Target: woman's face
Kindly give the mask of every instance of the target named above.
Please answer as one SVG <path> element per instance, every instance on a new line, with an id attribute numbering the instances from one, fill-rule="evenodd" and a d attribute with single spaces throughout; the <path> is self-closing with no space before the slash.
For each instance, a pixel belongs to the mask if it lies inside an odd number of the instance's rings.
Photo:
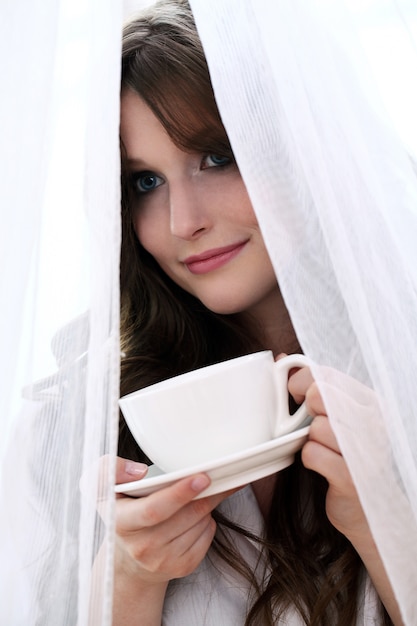
<path id="1" fill-rule="evenodd" d="M 133 181 L 136 197 L 133 215 L 134 229 L 142 245 L 154 258 L 169 277 L 184 289 L 195 296 L 214 312 L 225 314 L 249 311 L 254 313 L 276 295 L 278 289 L 275 276 L 247 193 L 236 164 L 228 158 L 213 154 L 187 153 L 175 145 L 159 121 L 140 97 L 130 90 L 125 90 L 121 104 L 121 137 L 127 154 L 128 166 Z"/>

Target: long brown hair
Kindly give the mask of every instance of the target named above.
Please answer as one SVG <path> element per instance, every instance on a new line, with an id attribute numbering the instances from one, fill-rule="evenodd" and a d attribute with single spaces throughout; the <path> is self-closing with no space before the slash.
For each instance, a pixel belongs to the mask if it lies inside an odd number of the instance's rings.
<path id="1" fill-rule="evenodd" d="M 257 596 L 247 616 L 246 626 L 274 624 L 289 606 L 294 605 L 309 626 L 350 626 L 355 623 L 359 590 L 364 572 L 359 557 L 346 538 L 331 525 L 325 513 L 326 481 L 320 476 L 304 468 L 298 455 L 294 464 L 278 474 L 269 514 L 266 520 L 266 538 L 251 537 L 263 545 L 270 558 L 272 575 L 262 588 L 258 588 L 249 569 L 228 539 L 229 530 L 250 534 L 217 514 L 218 530 L 212 549 L 253 584 Z M 142 247 L 133 230 L 131 186 L 128 173 L 124 173 L 122 145 L 123 201 L 123 233 L 121 263 L 121 326 L 122 346 L 121 395 L 188 370 L 265 347 L 243 327 L 236 316 L 223 316 L 212 313 L 200 302 L 171 281 Z M 162 0 L 126 25 L 124 30 L 122 65 L 122 91 L 129 88 L 140 95 L 161 122 L 174 142 L 185 150 L 224 155 L 231 155 L 231 148 L 216 105 L 205 58 L 187 0 Z M 119 454 L 139 460 L 147 460 L 130 434 L 121 416 L 119 444 Z M 381 623 L 391 624 L 385 612 L 381 612 Z"/>

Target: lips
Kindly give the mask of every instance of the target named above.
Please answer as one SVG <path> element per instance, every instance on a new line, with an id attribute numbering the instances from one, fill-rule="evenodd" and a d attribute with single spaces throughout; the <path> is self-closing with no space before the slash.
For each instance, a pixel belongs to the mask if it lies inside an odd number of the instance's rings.
<path id="1" fill-rule="evenodd" d="M 237 256 L 249 241 L 245 239 L 245 241 L 229 245 L 224 247 L 208 250 L 199 255 L 193 255 L 186 258 L 183 262 L 191 273 L 196 274 L 203 274 L 212 271 L 221 267 Z"/>

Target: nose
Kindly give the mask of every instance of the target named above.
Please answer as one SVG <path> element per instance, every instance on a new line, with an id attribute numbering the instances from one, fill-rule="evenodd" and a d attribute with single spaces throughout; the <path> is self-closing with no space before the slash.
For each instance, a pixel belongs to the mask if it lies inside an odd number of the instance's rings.
<path id="1" fill-rule="evenodd" d="M 170 185 L 170 228 L 172 235 L 179 238 L 188 240 L 197 238 L 209 229 L 211 224 L 210 215 L 208 209 L 208 200 L 204 193 L 192 180 L 184 180 L 184 178 Z"/>

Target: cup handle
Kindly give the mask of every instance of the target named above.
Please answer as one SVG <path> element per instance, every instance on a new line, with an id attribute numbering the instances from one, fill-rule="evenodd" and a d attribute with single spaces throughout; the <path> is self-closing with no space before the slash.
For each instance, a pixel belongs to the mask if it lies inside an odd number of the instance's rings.
<path id="1" fill-rule="evenodd" d="M 282 358 L 274 362 L 274 374 L 277 398 L 277 406 L 276 419 L 273 430 L 273 439 L 297 429 L 308 417 L 308 413 L 304 401 L 294 414 L 290 414 L 289 409 L 288 377 L 291 369 L 298 367 L 309 367 L 312 361 L 305 356 L 300 354 L 293 354 Z"/>

